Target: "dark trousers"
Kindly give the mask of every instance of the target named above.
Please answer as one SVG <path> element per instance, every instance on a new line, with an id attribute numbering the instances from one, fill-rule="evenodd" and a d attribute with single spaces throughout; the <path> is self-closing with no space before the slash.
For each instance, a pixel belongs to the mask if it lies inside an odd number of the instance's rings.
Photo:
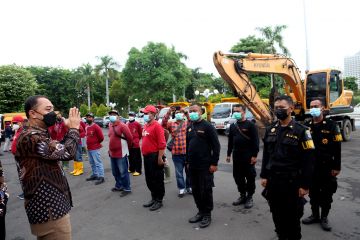
<path id="1" fill-rule="evenodd" d="M 135 171 L 141 174 L 142 172 L 142 160 L 140 148 L 129 148 L 129 168 L 130 172 L 135 172 Z"/>
<path id="2" fill-rule="evenodd" d="M 319 213 L 319 208 L 321 208 L 321 217 L 327 217 L 331 207 L 331 203 L 333 202 L 332 195 L 336 192 L 337 188 L 337 178 L 332 176 L 330 172 L 315 172 L 315 176 L 312 184 L 310 188 L 309 193 L 311 207 L 314 213 L 317 214 Z"/>
<path id="3" fill-rule="evenodd" d="M 211 211 L 213 210 L 213 195 L 212 188 L 214 184 L 213 180 L 214 178 L 213 174 L 209 172 L 209 169 L 192 169 L 190 165 L 190 169 L 189 169 L 191 181 L 192 191 L 195 202 L 200 214 L 205 215 L 211 215 Z"/>
<path id="4" fill-rule="evenodd" d="M 6 236 L 5 221 L 5 214 L 4 216 L 0 216 L 0 240 L 5 240 Z"/>
<path id="5" fill-rule="evenodd" d="M 295 240 L 301 239 L 301 232 L 300 219 L 303 215 L 304 207 L 304 199 L 299 197 L 299 185 L 296 177 L 290 176 L 287 174 L 274 174 L 268 179 L 267 187 L 268 191 L 268 198 L 270 209 L 272 213 L 273 221 L 275 225 L 275 229 L 280 239 Z"/>
<path id="6" fill-rule="evenodd" d="M 239 192 L 243 194 L 247 193 L 248 196 L 252 196 L 255 192 L 255 183 L 256 173 L 255 166 L 252 164 L 248 163 L 248 161 L 243 161 L 240 159 L 234 159 L 233 162 L 233 176 Z"/>
<path id="7" fill-rule="evenodd" d="M 153 199 L 158 201 L 162 201 L 165 194 L 164 179 L 164 167 L 158 165 L 158 153 L 153 153 L 145 156 L 144 157 L 145 177 L 147 186 L 151 193 Z"/>

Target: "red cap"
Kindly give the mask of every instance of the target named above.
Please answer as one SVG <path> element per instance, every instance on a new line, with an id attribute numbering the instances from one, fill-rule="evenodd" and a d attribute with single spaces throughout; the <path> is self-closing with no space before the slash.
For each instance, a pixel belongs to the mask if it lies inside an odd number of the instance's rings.
<path id="1" fill-rule="evenodd" d="M 156 108 L 152 105 L 147 105 L 143 110 L 142 112 L 144 113 L 148 113 L 151 112 L 156 114 L 157 112 Z"/>
<path id="2" fill-rule="evenodd" d="M 24 120 L 24 118 L 20 115 L 16 115 L 18 116 L 14 116 L 12 119 L 12 122 L 23 122 Z"/>

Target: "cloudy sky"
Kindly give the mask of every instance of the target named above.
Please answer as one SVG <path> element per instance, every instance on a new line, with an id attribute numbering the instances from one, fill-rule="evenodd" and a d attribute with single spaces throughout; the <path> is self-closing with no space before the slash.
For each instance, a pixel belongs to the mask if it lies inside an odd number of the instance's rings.
<path id="1" fill-rule="evenodd" d="M 360 51 L 360 35 L 359 18 L 360 0 L 257 0 L 253 1 L 246 0 L 184 0 L 180 1 L 166 0 L 135 0 L 129 1 L 109 0 L 0 0 L 0 65 L 6 64 L 56 66 L 74 68 L 88 62 L 97 64 L 96 56 L 110 55 L 124 67 L 130 47 L 142 48 L 148 41 L 163 42 L 188 56 L 187 66 L 194 68 L 199 67 L 205 72 L 211 72 L 217 74 L 212 62 L 212 54 L 218 50 L 228 51 L 240 39 L 252 34 L 258 34 L 254 28 L 281 24 L 289 26 L 283 33 L 285 43 L 295 61 L 304 72 L 306 64 L 305 51 L 304 20 L 303 1 L 306 6 L 310 68 L 315 69 L 332 67 L 343 69 L 343 59 Z"/>

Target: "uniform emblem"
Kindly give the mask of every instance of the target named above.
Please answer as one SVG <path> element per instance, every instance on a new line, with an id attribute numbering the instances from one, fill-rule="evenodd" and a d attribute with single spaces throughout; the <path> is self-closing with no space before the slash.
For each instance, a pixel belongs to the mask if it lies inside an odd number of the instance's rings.
<path id="1" fill-rule="evenodd" d="M 307 138 L 312 139 L 312 138 L 311 134 L 309 130 L 306 130 L 305 133 L 307 137 Z"/>
<path id="2" fill-rule="evenodd" d="M 190 127 L 188 131 L 191 132 L 192 130 Z"/>
<path id="3" fill-rule="evenodd" d="M 322 138 L 322 143 L 324 144 L 328 144 L 328 139 L 324 138 L 323 140 Z"/>
<path id="4" fill-rule="evenodd" d="M 273 128 L 272 127 L 271 132 L 275 132 L 275 128 Z"/>

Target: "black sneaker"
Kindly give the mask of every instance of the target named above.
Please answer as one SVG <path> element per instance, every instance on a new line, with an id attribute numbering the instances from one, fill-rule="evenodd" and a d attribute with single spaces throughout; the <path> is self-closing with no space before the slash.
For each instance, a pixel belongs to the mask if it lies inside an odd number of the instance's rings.
<path id="1" fill-rule="evenodd" d="M 91 175 L 90 177 L 85 180 L 88 181 L 92 181 L 100 179 L 96 176 L 95 175 Z"/>
<path id="2" fill-rule="evenodd" d="M 156 202 L 151 206 L 149 210 L 151 211 L 155 211 L 159 209 L 163 206 L 162 202 L 158 201 L 154 201 Z"/>
<path id="3" fill-rule="evenodd" d="M 324 231 L 331 231 L 332 228 L 331 227 L 328 221 L 327 217 L 323 217 L 322 219 L 321 217 L 320 224 L 321 226 Z"/>
<path id="4" fill-rule="evenodd" d="M 20 194 L 16 197 L 19 198 L 20 200 L 24 200 L 24 193 Z"/>
<path id="5" fill-rule="evenodd" d="M 247 209 L 249 209 L 253 207 L 253 200 L 252 196 L 249 196 L 246 200 L 244 207 Z"/>
<path id="6" fill-rule="evenodd" d="M 152 206 L 155 202 L 155 200 L 153 199 L 151 200 L 147 203 L 143 204 L 143 207 L 147 208 Z"/>
<path id="7" fill-rule="evenodd" d="M 319 217 L 317 217 L 312 214 L 313 215 L 311 215 L 308 217 L 302 220 L 302 223 L 307 225 L 315 223 L 319 223 L 320 221 Z"/>
<path id="8" fill-rule="evenodd" d="M 205 228 L 208 227 L 211 223 L 211 217 L 210 215 L 207 215 L 203 216 L 203 217 L 201 221 L 199 224 L 200 229 L 201 228 Z"/>
<path id="9" fill-rule="evenodd" d="M 113 192 L 121 192 L 125 190 L 122 188 L 118 188 L 114 187 L 110 190 Z"/>
<path id="10" fill-rule="evenodd" d="M 97 181 L 96 180 L 95 185 L 97 185 L 101 184 L 105 182 L 104 177 L 99 177 Z"/>
<path id="11" fill-rule="evenodd" d="M 201 221 L 203 217 L 203 215 L 199 213 L 196 214 L 196 215 L 188 220 L 190 224 L 191 223 L 196 223 Z"/>
<path id="12" fill-rule="evenodd" d="M 131 194 L 131 191 L 123 191 L 120 193 L 120 197 L 124 197 L 128 195 L 129 194 Z"/>
<path id="13" fill-rule="evenodd" d="M 241 195 L 237 200 L 232 203 L 233 206 L 238 206 L 244 204 L 245 204 L 247 199 L 246 200 L 246 196 L 245 194 L 241 194 Z"/>

